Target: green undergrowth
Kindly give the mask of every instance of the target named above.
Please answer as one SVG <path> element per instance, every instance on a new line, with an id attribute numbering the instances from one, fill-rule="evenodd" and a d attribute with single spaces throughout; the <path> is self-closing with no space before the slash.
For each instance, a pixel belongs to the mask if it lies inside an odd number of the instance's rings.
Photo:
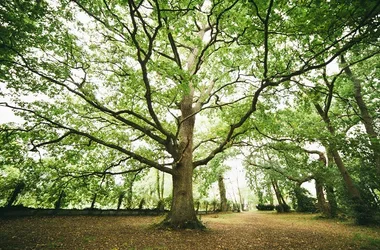
<path id="1" fill-rule="evenodd" d="M 380 238 L 376 238 L 373 236 L 363 233 L 357 233 L 353 236 L 353 240 L 358 243 L 359 246 L 360 244 L 360 250 L 376 250 L 380 249 Z"/>

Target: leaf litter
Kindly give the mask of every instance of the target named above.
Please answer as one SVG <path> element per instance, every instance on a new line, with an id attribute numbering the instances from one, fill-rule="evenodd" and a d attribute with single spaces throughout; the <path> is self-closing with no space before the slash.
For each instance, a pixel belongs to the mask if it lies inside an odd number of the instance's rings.
<path id="1" fill-rule="evenodd" d="M 380 248 L 380 228 L 371 228 L 355 226 L 349 223 L 335 220 L 316 220 L 316 215 L 292 213 L 286 214 L 278 214 L 271 212 L 245 212 L 241 213 L 230 213 L 214 215 L 204 215 L 201 219 L 208 229 L 203 231 L 184 230 L 180 231 L 155 229 L 152 225 L 161 221 L 164 217 L 154 216 L 131 216 L 125 217 L 93 216 L 32 217 L 0 219 L 0 250 L 17 249 L 102 249 L 113 250 L 126 249 L 130 250 L 141 249 L 147 249 L 169 250 L 173 249 L 192 250 L 239 249 L 243 250 L 252 249 L 264 250 L 269 249 L 358 249 L 374 250 Z"/>

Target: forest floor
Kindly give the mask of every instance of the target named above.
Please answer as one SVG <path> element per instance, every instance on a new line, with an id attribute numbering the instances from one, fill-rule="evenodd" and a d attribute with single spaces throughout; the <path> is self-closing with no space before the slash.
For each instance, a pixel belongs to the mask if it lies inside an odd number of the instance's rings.
<path id="1" fill-rule="evenodd" d="M 315 215 L 293 213 L 285 214 L 278 214 L 274 212 L 244 212 L 240 213 L 214 214 L 201 216 L 201 219 L 208 229 L 204 231 L 197 231 L 187 230 L 179 231 L 154 229 L 152 225 L 161 221 L 164 217 L 134 216 L 89 216 L 31 217 L 0 219 L 0 249 L 105 249 L 109 250 L 132 249 L 162 250 L 167 249 L 211 250 L 220 249 L 240 249 L 244 250 L 255 249 L 265 250 L 270 249 L 346 249 L 355 249 L 370 250 L 380 249 L 380 227 L 360 227 L 348 222 L 320 219 Z"/>

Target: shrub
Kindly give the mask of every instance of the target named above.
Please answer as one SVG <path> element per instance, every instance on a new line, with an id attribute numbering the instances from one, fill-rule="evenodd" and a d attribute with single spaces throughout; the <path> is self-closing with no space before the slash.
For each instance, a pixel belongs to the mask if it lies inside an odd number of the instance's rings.
<path id="1" fill-rule="evenodd" d="M 374 208 L 369 205 L 372 205 L 357 199 L 352 199 L 352 203 L 355 221 L 356 223 L 360 225 L 364 225 L 377 224 L 378 222 L 375 215 L 376 215 L 375 210 Z"/>
<path id="2" fill-rule="evenodd" d="M 278 204 L 280 205 L 276 205 L 275 208 L 278 213 L 289 212 L 290 210 L 290 206 L 286 204 Z"/>
<path id="3" fill-rule="evenodd" d="M 297 187 L 294 189 L 294 193 L 296 198 L 295 206 L 295 210 L 298 212 L 309 212 L 313 213 L 317 212 L 316 200 L 308 195 L 309 194 L 307 190 L 303 188 L 299 187 Z"/>
<path id="4" fill-rule="evenodd" d="M 274 205 L 270 204 L 260 204 L 256 205 L 256 208 L 260 211 L 270 211 L 274 210 L 275 206 L 274 208 Z"/>

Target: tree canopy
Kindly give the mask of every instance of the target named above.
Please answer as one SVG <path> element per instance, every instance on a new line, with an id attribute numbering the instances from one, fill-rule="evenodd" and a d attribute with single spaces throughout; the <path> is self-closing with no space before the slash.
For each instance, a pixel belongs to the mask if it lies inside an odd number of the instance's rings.
<path id="1" fill-rule="evenodd" d="M 32 1 L 8 1 L 0 4 L 1 31 L 0 62 L 1 95 L 6 98 L 0 105 L 11 109 L 25 120 L 23 124 L 8 126 L 2 125 L 2 136 L 6 137 L 10 131 L 26 136 L 30 151 L 38 151 L 41 158 L 52 159 L 56 171 L 70 174 L 102 176 L 140 172 L 145 168 L 155 168 L 173 176 L 173 198 L 171 212 L 165 223 L 172 227 L 200 227 L 194 211 L 192 184 L 193 169 L 207 165 L 217 155 L 231 147 L 242 146 L 250 137 L 260 141 L 263 136 L 271 138 L 290 137 L 295 141 L 317 141 L 330 150 L 339 169 L 344 173 L 341 154 L 350 157 L 343 147 L 348 130 L 363 118 L 363 105 L 353 98 L 349 81 L 354 82 L 357 90 L 363 76 L 368 78 L 363 92 L 371 92 L 370 88 L 378 84 L 376 66 L 379 51 L 378 40 L 379 3 L 375 1 L 207 1 L 163 1 L 159 0 L 127 1 L 36 0 Z M 378 128 L 372 128 L 370 145 L 363 139 L 359 144 L 371 150 L 368 165 L 374 158 L 379 172 L 378 141 Z M 376 103 L 363 99 L 368 102 L 367 113 L 373 119 L 368 122 L 373 125 L 378 113 Z M 334 64 L 342 65 L 339 74 L 327 74 L 325 70 Z M 355 199 L 362 203 L 361 197 L 354 189 L 353 183 L 348 185 Z M 287 155 L 284 159 L 300 163 L 301 157 Z M 348 118 L 338 116 L 343 110 Z M 345 181 L 351 182 L 349 177 L 343 175 Z"/>

